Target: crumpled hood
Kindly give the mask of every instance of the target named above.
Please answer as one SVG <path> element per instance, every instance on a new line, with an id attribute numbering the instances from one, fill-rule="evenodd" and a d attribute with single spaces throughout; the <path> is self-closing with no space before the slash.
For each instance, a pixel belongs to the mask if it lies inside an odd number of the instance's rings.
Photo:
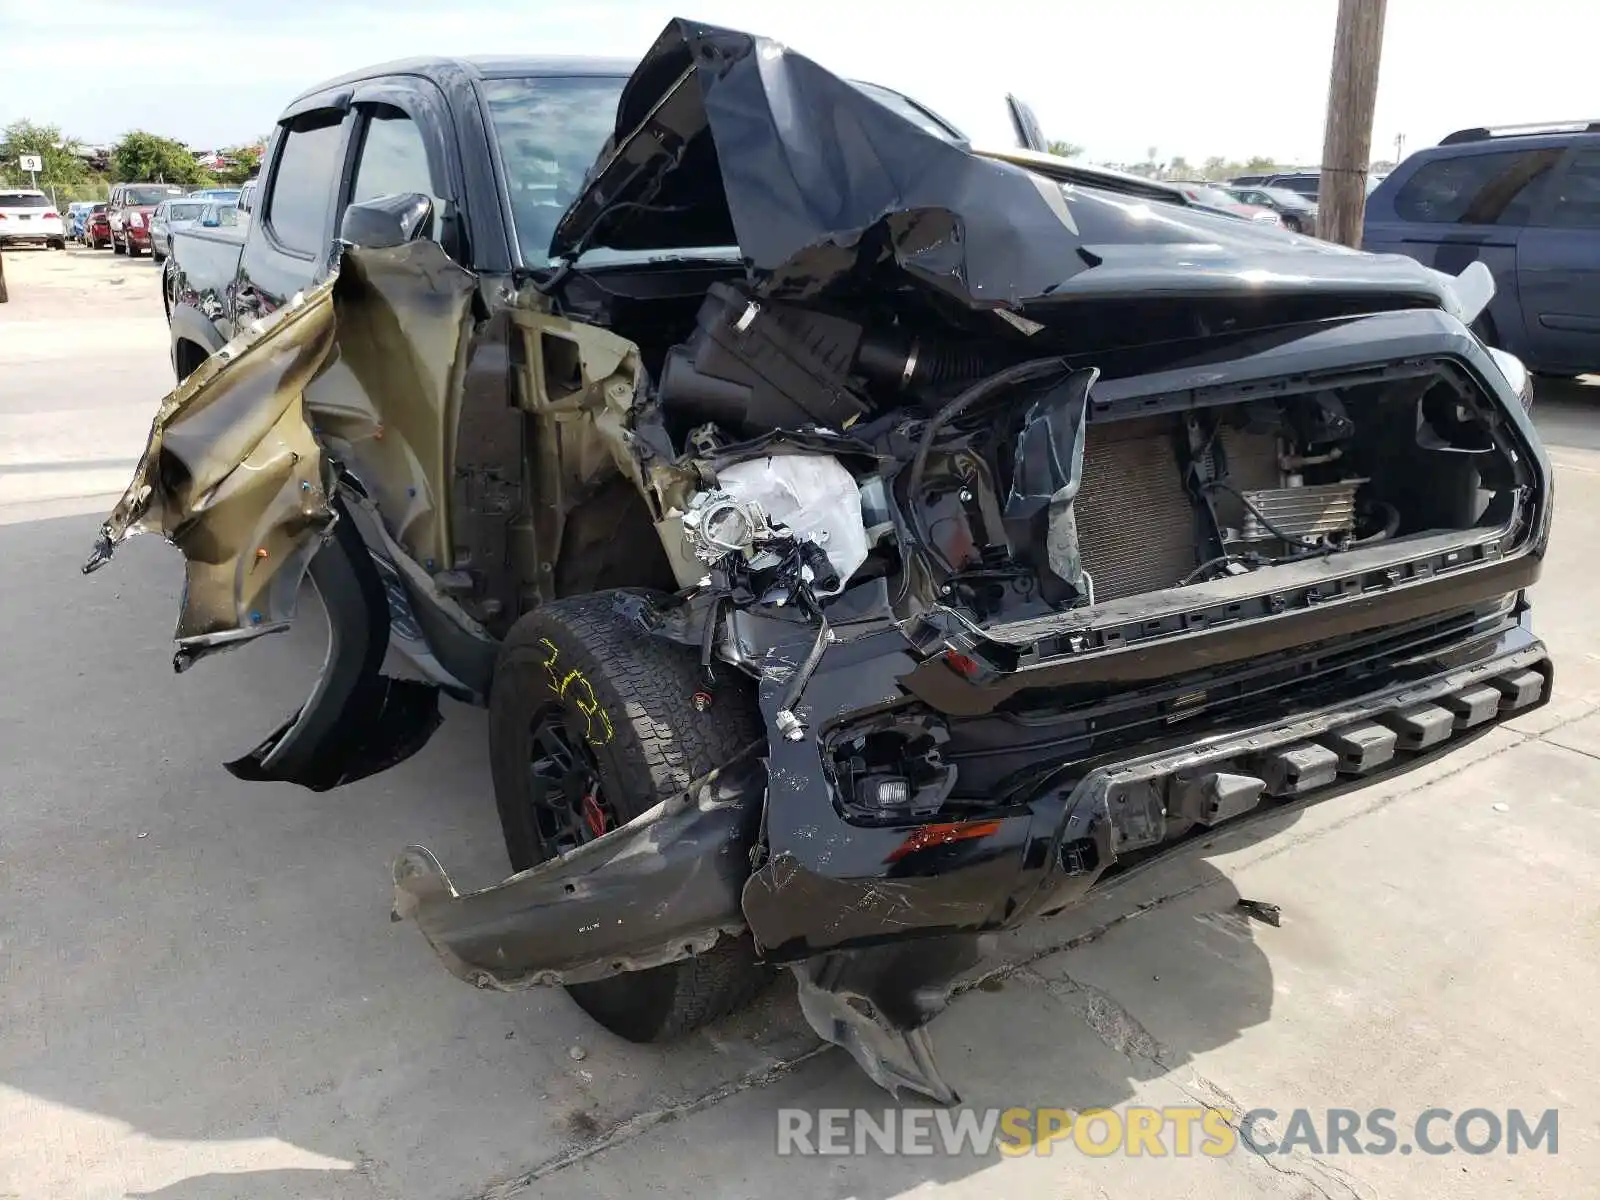
<path id="1" fill-rule="evenodd" d="M 663 31 L 625 86 L 612 139 L 591 171 L 590 184 L 563 216 L 551 243 L 552 256 L 575 256 L 586 249 L 686 249 L 737 244 L 765 292 L 800 297 L 839 285 L 854 270 L 887 262 L 969 306 L 1011 308 L 1120 295 L 1205 296 L 1225 292 L 1337 293 L 1380 301 L 1372 306 L 1439 306 L 1461 314 L 1450 278 L 1401 256 L 1376 256 L 1222 216 L 1058 182 L 1010 163 L 984 157 L 925 131 L 811 60 L 767 38 L 677 18 Z"/>

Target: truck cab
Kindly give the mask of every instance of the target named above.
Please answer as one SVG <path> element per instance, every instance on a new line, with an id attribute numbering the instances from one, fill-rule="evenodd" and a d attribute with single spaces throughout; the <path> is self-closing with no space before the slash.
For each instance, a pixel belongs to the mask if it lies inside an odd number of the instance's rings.
<path id="1" fill-rule="evenodd" d="M 236 229 L 188 229 L 175 237 L 167 287 L 175 372 L 182 380 L 245 326 L 326 278 L 342 215 L 351 204 L 383 195 L 417 193 L 433 198 L 436 216 L 430 236 L 459 264 L 478 274 L 491 308 L 505 278 L 520 268 L 546 267 L 553 226 L 581 187 L 596 146 L 604 143 L 632 64 L 624 59 L 422 59 L 383 64 L 330 81 L 290 102 L 275 127 L 258 178 L 243 186 Z"/>

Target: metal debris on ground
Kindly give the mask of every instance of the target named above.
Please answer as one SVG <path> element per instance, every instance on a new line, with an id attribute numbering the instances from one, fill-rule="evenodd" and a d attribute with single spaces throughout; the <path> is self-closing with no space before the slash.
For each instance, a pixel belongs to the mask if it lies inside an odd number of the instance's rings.
<path id="1" fill-rule="evenodd" d="M 1277 905 L 1266 902 L 1241 898 L 1237 903 L 1236 907 L 1243 911 L 1246 915 L 1275 927 L 1279 927 L 1281 923 L 1281 908 Z"/>

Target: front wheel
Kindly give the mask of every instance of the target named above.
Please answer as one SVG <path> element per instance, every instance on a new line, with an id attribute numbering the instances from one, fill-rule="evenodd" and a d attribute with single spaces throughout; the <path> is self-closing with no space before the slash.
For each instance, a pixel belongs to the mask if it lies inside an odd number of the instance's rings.
<path id="1" fill-rule="evenodd" d="M 602 592 L 547 604 L 519 618 L 501 647 L 489 702 L 491 770 L 507 849 L 514 870 L 526 870 L 626 823 L 760 739 L 762 727 L 753 691 L 743 679 L 719 686 L 713 707 L 697 712 L 692 701 L 700 686 L 696 656 L 641 630 L 617 611 L 618 592 Z M 723 940 L 706 953 L 640 971 L 567 987 L 574 1000 L 601 1025 L 629 1041 L 654 1042 L 689 1032 L 747 1003 L 771 977 L 745 938 Z"/>
<path id="2" fill-rule="evenodd" d="M 114 255 L 123 255 L 127 252 L 124 243 L 120 241 L 113 235 L 111 239 L 111 248 Z"/>

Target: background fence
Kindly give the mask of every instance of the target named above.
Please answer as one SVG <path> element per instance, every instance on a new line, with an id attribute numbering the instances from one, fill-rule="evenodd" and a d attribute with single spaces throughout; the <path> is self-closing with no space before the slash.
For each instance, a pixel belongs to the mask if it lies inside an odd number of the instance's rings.
<path id="1" fill-rule="evenodd" d="M 59 210 L 72 202 L 105 202 L 108 198 L 110 184 L 106 182 L 89 182 L 67 185 L 47 183 L 41 180 L 36 187 L 52 197 L 52 202 Z M 0 188 L 31 188 L 35 187 L 27 174 L 14 170 L 0 171 Z"/>

